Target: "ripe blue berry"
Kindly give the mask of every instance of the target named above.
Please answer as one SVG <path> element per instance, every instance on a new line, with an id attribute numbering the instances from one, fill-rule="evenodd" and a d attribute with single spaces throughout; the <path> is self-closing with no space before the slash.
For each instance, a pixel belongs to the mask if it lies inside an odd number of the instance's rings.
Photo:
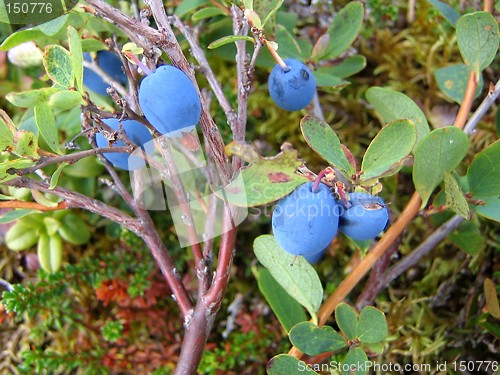
<path id="1" fill-rule="evenodd" d="M 153 154 L 154 150 L 154 145 L 152 141 L 152 137 L 148 129 L 142 124 L 133 120 L 124 120 L 121 122 L 122 126 L 122 129 L 130 139 L 134 143 L 142 148 L 149 154 Z M 142 157 L 119 152 L 121 153 L 104 153 L 103 155 L 113 166 L 126 170 L 135 170 L 141 168 L 145 165 L 145 161 Z M 95 134 L 96 145 L 100 148 L 109 147 L 110 143 L 106 137 L 100 133 Z M 108 119 L 102 119 L 102 121 L 116 131 L 119 131 L 120 126 L 120 122 L 117 119 L 112 118 Z M 125 146 L 127 145 L 122 141 L 117 141 L 112 144 L 112 147 Z"/>
<path id="2" fill-rule="evenodd" d="M 170 137 L 178 137 L 182 135 L 182 132 L 190 132 L 198 123 L 201 113 L 201 103 L 197 91 L 192 82 L 186 74 L 179 69 L 171 65 L 164 65 L 159 67 L 152 73 L 144 78 L 140 84 L 139 95 L 139 103 L 146 118 L 159 132 Z"/>
<path id="3" fill-rule="evenodd" d="M 274 209 L 272 217 L 272 229 L 277 243 L 287 252 L 294 255 L 299 255 L 308 256 L 320 252 L 328 246 L 335 236 L 337 232 L 339 219 L 339 207 L 337 202 L 329 188 L 320 182 L 316 191 L 312 191 L 313 183 L 311 182 L 300 186 L 289 195 L 279 200 Z"/>
<path id="4" fill-rule="evenodd" d="M 325 253 L 327 249 L 326 248 L 321 251 L 317 253 L 308 255 L 304 255 L 304 258 L 311 264 L 315 264 L 319 262 L 324 256 Z"/>
<path id="5" fill-rule="evenodd" d="M 351 238 L 357 240 L 367 240 L 375 238 L 379 233 L 383 231 L 387 224 L 389 218 L 389 214 L 385 204 L 382 198 L 365 193 L 349 193 L 351 207 L 341 210 L 339 229 L 345 234 Z"/>
<path id="6" fill-rule="evenodd" d="M 284 61 L 289 69 L 285 70 L 278 64 L 275 65 L 270 74 L 268 82 L 268 89 L 271 97 L 277 105 L 283 109 L 290 111 L 295 111 L 305 108 L 312 100 L 316 92 L 316 81 L 310 69 L 303 63 L 294 59 L 285 59 Z"/>
<path id="7" fill-rule="evenodd" d="M 127 78 L 122 69 L 122 63 L 119 57 L 115 53 L 104 50 L 97 53 L 96 62 L 101 69 L 112 78 L 124 85 L 127 83 Z M 89 68 L 84 68 L 84 84 L 91 90 L 102 95 L 107 95 L 106 89 L 111 86 L 103 81 L 103 78 Z M 91 61 L 91 57 L 89 53 L 84 53 L 83 56 L 86 61 Z"/>

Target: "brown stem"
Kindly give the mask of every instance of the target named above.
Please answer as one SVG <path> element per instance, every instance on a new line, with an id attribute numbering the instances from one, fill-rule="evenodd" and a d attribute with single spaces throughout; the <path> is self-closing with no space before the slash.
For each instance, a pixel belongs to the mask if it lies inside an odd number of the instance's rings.
<path id="1" fill-rule="evenodd" d="M 59 203 L 55 206 L 47 206 L 34 202 L 21 201 L 17 200 L 13 200 L 11 201 L 0 201 L 0 208 L 26 209 L 30 209 L 42 211 L 51 211 L 67 209 L 69 207 L 65 201 Z"/>

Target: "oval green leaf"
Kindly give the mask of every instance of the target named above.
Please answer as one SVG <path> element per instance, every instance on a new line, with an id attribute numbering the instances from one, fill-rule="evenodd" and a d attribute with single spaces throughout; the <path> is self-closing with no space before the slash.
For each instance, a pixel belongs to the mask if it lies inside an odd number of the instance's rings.
<path id="1" fill-rule="evenodd" d="M 68 26 L 67 30 L 67 34 L 70 54 L 71 59 L 72 69 L 76 82 L 76 86 L 80 93 L 84 93 L 83 80 L 83 56 L 82 45 L 80 37 L 76 29 L 72 26 Z"/>
<path id="2" fill-rule="evenodd" d="M 386 339 L 388 335 L 388 329 L 386 319 L 384 313 L 374 307 L 370 306 L 365 306 L 361 311 L 359 315 L 358 322 L 358 330 L 359 340 L 363 343 L 371 344 L 375 343 L 380 342 Z"/>
<path id="3" fill-rule="evenodd" d="M 238 35 L 229 35 L 231 36 L 226 36 L 218 39 L 214 41 L 207 46 L 208 49 L 214 49 L 222 46 L 228 44 L 238 41 L 243 40 L 255 43 L 254 39 L 248 36 Z"/>
<path id="4" fill-rule="evenodd" d="M 307 355 L 318 355 L 327 352 L 334 352 L 347 346 L 346 339 L 331 327 L 327 326 L 318 327 L 318 326 L 310 322 L 301 322 L 293 327 L 290 332 L 289 335 L 290 340 L 293 345 Z"/>
<path id="5" fill-rule="evenodd" d="M 66 241 L 72 244 L 77 245 L 83 245 L 87 243 L 90 239 L 90 232 L 87 225 L 80 217 L 73 213 L 69 211 L 64 217 L 61 221 L 61 224 L 58 230 L 59 235 Z"/>
<path id="6" fill-rule="evenodd" d="M 258 287 L 286 332 L 289 332 L 292 327 L 301 322 L 307 320 L 307 317 L 302 306 L 283 289 L 279 283 L 275 280 L 267 269 L 263 268 L 258 271 Z"/>
<path id="7" fill-rule="evenodd" d="M 466 253 L 473 256 L 477 255 L 484 247 L 485 243 L 485 236 L 481 232 L 479 226 L 472 222 L 463 222 L 457 230 L 451 233 L 448 237 L 453 244 Z"/>
<path id="8" fill-rule="evenodd" d="M 367 90 L 366 95 L 367 100 L 375 109 L 378 115 L 381 119 L 383 123 L 388 123 L 398 119 L 409 119 L 416 125 L 417 133 L 417 145 L 430 131 L 426 117 L 422 111 L 414 101 L 404 94 L 388 89 L 377 87 L 372 87 Z"/>
<path id="9" fill-rule="evenodd" d="M 351 1 L 337 13 L 327 31 L 329 35 L 329 45 L 324 54 L 316 57 L 318 61 L 324 59 L 332 59 L 337 57 L 347 50 L 357 37 L 362 25 L 364 14 L 364 9 L 362 3 L 358 1 Z"/>
<path id="10" fill-rule="evenodd" d="M 359 347 L 350 349 L 342 364 L 342 371 L 341 371 L 343 375 L 363 375 L 367 374 L 369 369 L 367 365 L 368 359 L 366 354 L 362 348 Z"/>
<path id="11" fill-rule="evenodd" d="M 413 181 L 416 189 L 422 200 L 422 207 L 424 207 L 433 191 L 441 183 L 445 171 L 451 171 L 457 167 L 467 153 L 469 140 L 466 134 L 461 130 L 452 126 L 436 129 L 434 130 L 421 141 L 417 146 L 414 153 Z"/>
<path id="12" fill-rule="evenodd" d="M 80 92 L 74 91 L 64 90 L 66 91 L 60 91 L 51 96 L 48 102 L 49 106 L 56 109 L 63 111 L 68 110 L 81 105 L 85 103 L 84 102 L 82 96 Z"/>
<path id="13" fill-rule="evenodd" d="M 336 167 L 348 178 L 356 172 L 353 166 L 350 164 L 348 159 L 345 154 L 339 139 L 331 127 L 323 121 L 313 116 L 305 116 L 301 121 L 300 125 L 304 138 L 310 147 L 324 159 L 329 163 Z"/>
<path id="14" fill-rule="evenodd" d="M 467 177 L 471 194 L 476 199 L 484 200 L 484 205 L 476 206 L 476 210 L 479 214 L 492 220 L 500 222 L 500 163 L 497 161 L 500 160 L 500 140 L 497 141 L 476 155 L 469 168 L 467 173 Z"/>
<path id="15" fill-rule="evenodd" d="M 51 87 L 49 88 L 44 88 L 35 90 L 31 90 L 17 93 L 10 93 L 6 95 L 6 99 L 14 105 L 18 107 L 28 108 L 47 101 L 51 95 L 59 91 L 57 88 Z"/>
<path id="16" fill-rule="evenodd" d="M 0 216 L 0 224 L 4 224 L 12 222 L 24 217 L 33 213 L 39 213 L 41 212 L 37 210 L 27 209 L 16 209 L 7 212 Z"/>
<path id="17" fill-rule="evenodd" d="M 293 356 L 286 354 L 279 354 L 271 359 L 268 363 L 266 367 L 266 371 L 268 375 L 303 375 L 307 374 L 311 375 L 315 374 L 320 375 L 312 369 L 314 365 L 309 365 Z"/>
<path id="18" fill-rule="evenodd" d="M 55 152 L 60 154 L 61 150 L 59 145 L 58 132 L 56 124 L 55 117 L 51 108 L 48 103 L 40 103 L 34 107 L 34 115 L 37 127 L 41 135 L 46 142 L 49 147 Z"/>
<path id="19" fill-rule="evenodd" d="M 38 229 L 30 226 L 21 221 L 19 221 L 10 228 L 7 232 L 5 237 L 5 241 L 8 248 L 15 251 L 19 251 L 27 249 L 31 247 L 37 243 L 38 237 Z"/>
<path id="20" fill-rule="evenodd" d="M 362 174 L 361 177 L 362 181 L 393 175 L 402 167 L 404 161 L 411 153 L 415 145 L 417 137 L 417 133 L 416 128 L 413 122 L 409 120 L 395 120 L 382 128 L 377 135 L 371 142 L 364 155 L 361 167 Z"/>
<path id="21" fill-rule="evenodd" d="M 60 46 L 56 45 L 50 45 L 45 48 L 43 63 L 48 76 L 53 82 L 67 88 L 72 87 L 74 80 L 74 75 L 73 66 L 70 54 L 67 50 Z"/>
<path id="22" fill-rule="evenodd" d="M 45 271 L 49 273 L 53 273 L 57 271 L 60 267 L 62 263 L 62 255 L 63 245 L 62 240 L 60 236 L 56 234 L 51 236 L 46 233 L 42 233 L 39 238 L 37 250 L 39 261 L 41 266 Z"/>
<path id="23" fill-rule="evenodd" d="M 323 294 L 323 290 L 320 279 L 312 266 L 302 257 L 296 257 L 285 252 L 276 242 L 272 235 L 261 235 L 254 240 L 254 251 L 257 258 L 269 271 L 275 280 L 299 303 L 306 308 L 315 321 L 317 318 L 316 313 L 321 305 Z"/>
<path id="24" fill-rule="evenodd" d="M 225 11 L 217 7 L 207 7 L 199 10 L 194 13 L 192 17 L 192 20 L 196 21 L 220 15 L 226 15 Z"/>
<path id="25" fill-rule="evenodd" d="M 285 149 L 280 153 L 274 157 L 264 158 L 257 154 L 251 145 L 234 143 L 232 143 L 226 146 L 226 153 L 237 156 L 252 164 L 241 169 L 239 174 L 232 180 L 230 184 L 223 188 L 223 194 L 219 191 L 213 191 L 216 195 L 239 207 L 251 207 L 266 204 L 274 201 L 288 194 L 305 182 L 310 181 L 305 177 L 294 173 L 303 162 L 298 158 L 298 152 L 293 149 Z"/>
<path id="26" fill-rule="evenodd" d="M 1 117 L 0 119 L 0 152 L 10 147 L 12 147 L 13 142 L 13 138 L 14 136 L 12 130 L 4 121 Z"/>
<path id="27" fill-rule="evenodd" d="M 439 88 L 448 98 L 459 104 L 462 102 L 465 93 L 469 78 L 469 70 L 465 64 L 458 64 L 441 68 L 435 71 L 435 77 Z M 475 97 L 479 96 L 482 90 L 484 83 L 482 75 L 480 75 Z"/>
<path id="28" fill-rule="evenodd" d="M 426 0 L 435 7 L 439 12 L 451 25 L 455 27 L 460 15 L 458 12 L 449 5 L 441 1 L 437 0 Z"/>
<path id="29" fill-rule="evenodd" d="M 456 24 L 458 46 L 461 54 L 466 64 L 470 70 L 479 73 L 491 64 L 497 53 L 499 42 L 499 29 L 498 24 L 494 17 L 488 12 L 484 11 L 480 11 L 467 14 L 460 17 Z"/>
<path id="30" fill-rule="evenodd" d="M 366 66 L 366 58 L 361 55 L 354 55 L 348 57 L 341 62 L 337 65 L 321 67 L 316 70 L 329 75 L 338 77 L 343 78 L 349 77 L 363 70 Z"/>
<path id="31" fill-rule="evenodd" d="M 453 174 L 448 172 L 444 172 L 444 187 L 446 199 L 446 206 L 453 211 L 468 220 L 470 220 L 471 216 L 471 211 L 468 204 L 464 194 L 461 189 Z"/>
<path id="32" fill-rule="evenodd" d="M 358 337 L 358 319 L 356 311 L 352 307 L 345 303 L 341 303 L 336 306 L 335 312 L 335 319 L 340 329 L 348 339 L 353 340 Z"/>

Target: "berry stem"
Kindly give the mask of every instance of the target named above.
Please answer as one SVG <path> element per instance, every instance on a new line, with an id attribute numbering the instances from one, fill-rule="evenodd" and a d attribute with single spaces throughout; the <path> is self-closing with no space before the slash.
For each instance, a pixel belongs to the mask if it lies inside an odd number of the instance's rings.
<path id="1" fill-rule="evenodd" d="M 127 51 L 128 52 L 124 52 L 125 57 L 130 61 L 141 68 L 141 69 L 146 75 L 150 75 L 152 72 L 143 62 L 138 59 L 138 57 L 131 52 Z"/>
<path id="2" fill-rule="evenodd" d="M 326 174 L 325 170 L 321 170 L 317 176 L 314 183 L 312 188 L 312 192 L 315 193 L 317 190 L 320 183 L 322 179 L 325 175 Z"/>
<path id="3" fill-rule="evenodd" d="M 275 60 L 281 67 L 285 72 L 290 70 L 290 69 L 279 55 L 272 45 L 268 43 L 268 42 L 263 35 L 261 38 L 261 42 L 266 46 L 271 54 Z"/>

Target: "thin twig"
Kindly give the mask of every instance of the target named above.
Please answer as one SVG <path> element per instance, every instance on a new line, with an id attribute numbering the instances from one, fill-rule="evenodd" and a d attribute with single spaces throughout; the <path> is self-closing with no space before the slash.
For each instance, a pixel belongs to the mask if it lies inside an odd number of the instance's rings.
<path id="1" fill-rule="evenodd" d="M 218 102 L 225 114 L 231 128 L 234 127 L 237 120 L 235 112 L 224 93 L 221 85 L 208 62 L 204 53 L 197 40 L 189 28 L 182 22 L 178 16 L 174 15 L 173 18 L 175 27 L 181 32 L 189 43 L 192 56 L 197 60 L 201 71 L 206 78 Z"/>
<path id="2" fill-rule="evenodd" d="M 499 96 L 500 94 L 500 79 L 495 85 L 493 90 L 488 92 L 487 96 L 485 98 L 468 121 L 464 128 L 464 132 L 469 135 L 473 133 L 479 122 L 481 120 L 492 105 Z"/>

